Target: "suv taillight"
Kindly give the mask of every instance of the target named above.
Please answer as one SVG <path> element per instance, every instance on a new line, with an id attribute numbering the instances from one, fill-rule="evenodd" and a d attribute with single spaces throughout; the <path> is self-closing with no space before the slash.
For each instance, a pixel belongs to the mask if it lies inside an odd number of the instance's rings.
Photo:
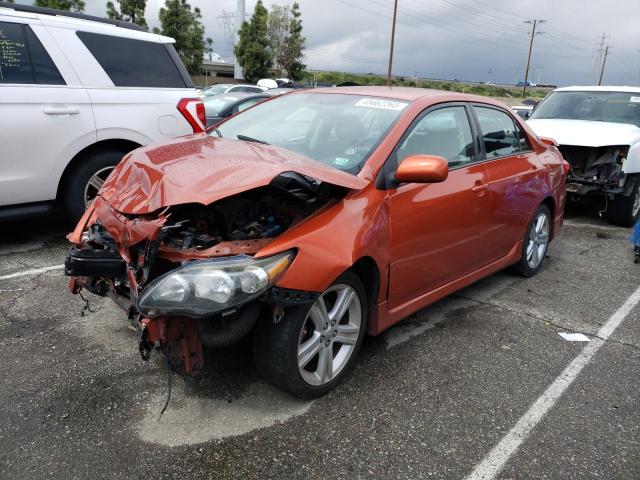
<path id="1" fill-rule="evenodd" d="M 177 108 L 191 126 L 194 133 L 202 132 L 206 127 L 206 118 L 204 105 L 201 99 L 197 98 L 183 98 L 177 103 Z"/>

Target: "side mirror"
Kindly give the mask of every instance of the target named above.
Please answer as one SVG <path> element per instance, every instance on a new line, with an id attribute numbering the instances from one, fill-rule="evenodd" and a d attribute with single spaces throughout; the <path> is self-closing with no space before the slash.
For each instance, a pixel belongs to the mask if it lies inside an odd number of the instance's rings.
<path id="1" fill-rule="evenodd" d="M 433 155 L 411 155 L 403 160 L 396 171 L 396 180 L 400 182 L 415 183 L 434 183 L 443 182 L 448 176 L 448 162 L 444 157 Z"/>

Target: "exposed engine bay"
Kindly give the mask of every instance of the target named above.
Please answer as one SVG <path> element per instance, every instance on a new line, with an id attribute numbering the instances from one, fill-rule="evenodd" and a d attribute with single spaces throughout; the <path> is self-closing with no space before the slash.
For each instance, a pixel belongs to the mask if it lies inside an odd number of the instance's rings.
<path id="1" fill-rule="evenodd" d="M 593 147 L 566 145 L 559 145 L 558 148 L 569 163 L 571 168 L 568 178 L 568 191 L 581 195 L 593 190 L 600 190 L 612 194 L 623 192 L 622 186 L 625 175 L 622 168 L 629 150 L 629 146 L 615 146 Z"/>
<path id="2" fill-rule="evenodd" d="M 170 206 L 152 214 L 128 215 L 117 212 L 102 198 L 96 199 L 95 208 L 101 214 L 82 231 L 81 243 L 73 245 L 66 259 L 65 272 L 72 277 L 70 288 L 75 293 L 85 289 L 97 295 L 110 297 L 125 310 L 137 330 L 142 357 L 147 360 L 152 350 L 173 344 L 173 356 L 181 360 L 187 373 L 199 370 L 203 364 L 202 346 L 217 347 L 232 345 L 248 334 L 262 312 L 277 318 L 285 304 L 313 301 L 316 297 L 300 292 L 281 291 L 272 285 L 293 259 L 295 251 L 264 259 L 253 259 L 253 255 L 275 238 L 322 209 L 340 200 L 349 189 L 312 179 L 292 171 L 279 175 L 268 184 L 218 200 L 209 205 L 185 204 Z"/>

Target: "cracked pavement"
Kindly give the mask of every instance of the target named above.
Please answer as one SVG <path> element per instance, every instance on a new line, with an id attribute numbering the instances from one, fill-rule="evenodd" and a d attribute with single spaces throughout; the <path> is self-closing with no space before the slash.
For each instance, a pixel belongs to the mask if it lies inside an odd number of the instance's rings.
<path id="1" fill-rule="evenodd" d="M 174 376 L 174 390 L 168 413 L 158 419 L 166 388 L 165 364 L 157 354 L 146 364 L 138 358 L 136 338 L 121 311 L 108 300 L 89 296 L 93 312 L 80 317 L 85 302 L 67 292 L 68 282 L 60 270 L 0 280 L 0 479 L 86 478 L 337 479 L 440 479 L 463 478 L 504 436 L 545 389 L 581 351 L 585 344 L 564 341 L 557 332 L 580 332 L 595 340 L 599 329 L 640 284 L 640 266 L 634 264 L 629 231 L 609 226 L 583 210 L 573 209 L 561 235 L 552 244 L 544 267 L 536 277 L 524 279 L 502 271 L 415 314 L 380 336 L 367 338 L 355 370 L 337 390 L 314 402 L 301 402 L 262 383 L 255 369 L 248 341 L 227 349 L 207 352 L 207 368 L 197 378 Z M 502 479 L 640 479 L 640 309 L 637 305 L 496 477 Z M 0 241 L 0 276 L 62 263 L 66 251 L 65 228 L 54 220 L 9 225 Z"/>

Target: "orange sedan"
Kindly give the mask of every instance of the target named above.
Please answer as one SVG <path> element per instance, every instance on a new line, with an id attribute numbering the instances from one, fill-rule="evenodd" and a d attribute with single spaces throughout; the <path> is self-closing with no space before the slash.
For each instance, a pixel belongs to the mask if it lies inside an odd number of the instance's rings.
<path id="1" fill-rule="evenodd" d="M 272 384 L 301 397 L 317 397 L 338 385 L 352 366 L 366 334 L 377 335 L 411 313 L 507 266 L 527 277 L 540 270 L 550 241 L 559 233 L 563 219 L 567 165 L 551 140 L 539 139 L 508 107 L 483 97 L 419 89 L 371 87 L 349 87 L 297 92 L 269 100 L 242 112 L 206 132 L 138 149 L 122 159 L 69 238 L 73 244 L 65 264 L 74 294 L 83 289 L 111 298 L 124 309 L 138 332 L 140 352 L 145 360 L 156 348 L 181 361 L 189 374 L 203 367 L 203 347 L 228 346 L 252 334 L 257 368 Z"/>

